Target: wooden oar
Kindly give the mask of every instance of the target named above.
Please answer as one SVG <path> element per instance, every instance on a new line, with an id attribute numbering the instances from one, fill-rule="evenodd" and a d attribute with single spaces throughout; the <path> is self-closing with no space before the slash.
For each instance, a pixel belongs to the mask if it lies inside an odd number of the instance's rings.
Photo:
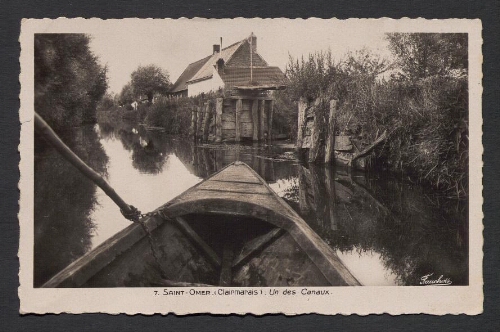
<path id="1" fill-rule="evenodd" d="M 58 136 L 49 125 L 45 122 L 43 118 L 35 112 L 35 130 L 47 140 L 60 154 L 83 174 L 92 181 L 106 193 L 119 207 L 123 215 L 128 219 L 134 221 L 138 221 L 140 213 L 136 208 L 126 203 L 104 179 L 104 178 L 91 168 L 74 153 Z"/>

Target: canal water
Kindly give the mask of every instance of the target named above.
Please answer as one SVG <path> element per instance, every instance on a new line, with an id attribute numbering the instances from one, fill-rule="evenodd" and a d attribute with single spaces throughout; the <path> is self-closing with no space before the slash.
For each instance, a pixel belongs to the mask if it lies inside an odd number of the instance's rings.
<path id="1" fill-rule="evenodd" d="M 292 147 L 285 145 L 265 146 L 254 144 L 230 145 L 196 145 L 186 138 L 172 137 L 129 124 L 119 123 L 78 128 L 62 135 L 63 140 L 86 162 L 105 177 L 126 202 L 135 206 L 144 213 L 153 210 L 235 160 L 241 160 L 258 172 L 280 196 L 286 200 L 333 249 L 348 268 L 363 285 L 381 286 L 390 285 L 419 285 L 423 275 L 434 274 L 430 279 L 449 278 L 454 285 L 468 285 L 468 219 L 467 202 L 442 197 L 423 187 L 387 174 L 370 174 L 349 172 L 345 169 L 306 165 L 288 158 Z M 129 225 L 113 202 L 98 188 L 80 174 L 39 137 L 35 137 L 34 285 L 40 286 L 60 270 L 116 233 Z"/>

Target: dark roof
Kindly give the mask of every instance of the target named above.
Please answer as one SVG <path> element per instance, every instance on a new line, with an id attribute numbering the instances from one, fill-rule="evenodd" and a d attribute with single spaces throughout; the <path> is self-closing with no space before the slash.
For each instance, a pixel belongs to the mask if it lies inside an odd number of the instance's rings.
<path id="1" fill-rule="evenodd" d="M 187 82 L 191 81 L 195 81 L 207 79 L 212 77 L 213 69 L 216 61 L 221 57 L 226 61 L 228 61 L 234 53 L 245 40 L 243 40 L 228 46 L 221 51 L 221 54 L 216 53 L 208 56 L 202 59 L 190 64 L 183 72 L 176 81 L 170 91 L 173 93 L 182 91 L 187 89 Z"/>
<path id="2" fill-rule="evenodd" d="M 253 67 L 253 82 L 250 82 L 250 67 L 239 67 L 225 66 L 223 73 L 219 73 L 224 83 L 225 89 L 233 89 L 234 86 L 249 89 L 257 88 L 274 89 L 284 80 L 284 76 L 281 70 L 277 67 Z M 228 63 L 239 48 L 249 42 L 247 38 L 228 46 L 220 51 L 220 53 L 215 53 L 189 65 L 180 76 L 175 83 L 170 91 L 173 93 L 188 90 L 188 84 L 212 78 L 217 60 L 222 58 L 224 63 Z"/>
<path id="3" fill-rule="evenodd" d="M 280 68 L 270 66 L 266 67 L 253 67 L 252 82 L 250 82 L 250 67 L 226 67 L 221 75 L 223 81 L 226 89 L 232 89 L 239 86 L 266 86 L 279 85 L 283 83 L 285 77 Z"/>
<path id="4" fill-rule="evenodd" d="M 188 65 L 187 67 L 179 77 L 171 89 L 171 92 L 177 92 L 182 91 L 187 89 L 187 85 L 186 82 L 192 78 L 205 64 L 212 56 L 209 56 L 205 58 L 197 61 Z"/>
<path id="5" fill-rule="evenodd" d="M 227 63 L 238 49 L 247 39 L 244 39 L 225 48 L 220 53 L 216 53 L 209 57 L 209 58 L 195 75 L 186 82 L 190 82 L 201 81 L 212 77 L 214 68 L 217 62 L 221 57 L 224 61 L 224 63 Z"/>

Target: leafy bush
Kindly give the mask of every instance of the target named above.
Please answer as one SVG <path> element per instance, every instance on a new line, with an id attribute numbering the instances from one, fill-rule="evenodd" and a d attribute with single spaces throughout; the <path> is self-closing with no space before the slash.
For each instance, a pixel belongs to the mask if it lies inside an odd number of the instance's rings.
<path id="1" fill-rule="evenodd" d="M 392 64 L 364 50 L 349 54 L 341 61 L 334 61 L 329 52 L 311 54 L 308 59 L 299 61 L 290 58 L 286 73 L 289 82 L 287 90 L 277 93 L 277 113 L 296 133 L 297 119 L 297 101 L 302 97 L 311 103 L 317 98 L 338 100 L 336 119 L 337 134 L 349 135 L 362 147 L 371 143 L 386 130 L 390 136 L 374 157 L 375 167 L 405 172 L 420 181 L 430 183 L 454 196 L 467 196 L 468 138 L 468 97 L 467 74 L 467 36 L 463 34 L 399 34 L 387 36 L 397 60 Z M 328 118 L 328 107 L 323 107 L 323 119 Z M 381 75 L 389 70 L 393 71 L 392 76 Z"/>
<path id="2" fill-rule="evenodd" d="M 182 135 L 187 134 L 191 119 L 191 111 L 194 105 L 193 101 L 189 98 L 171 99 L 164 97 L 160 97 L 156 102 L 148 107 L 145 119 L 144 120 L 145 124 L 149 126 L 161 127 L 165 128 L 167 133 L 174 134 L 180 134 Z"/>

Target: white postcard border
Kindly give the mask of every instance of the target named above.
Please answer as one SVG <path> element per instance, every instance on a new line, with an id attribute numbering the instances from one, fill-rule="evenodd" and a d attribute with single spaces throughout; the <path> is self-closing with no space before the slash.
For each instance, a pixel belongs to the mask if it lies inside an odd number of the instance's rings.
<path id="1" fill-rule="evenodd" d="M 137 19 L 113 20 L 60 18 L 56 19 L 31 19 L 22 21 L 20 41 L 22 50 L 20 60 L 21 105 L 19 116 L 21 124 L 20 150 L 20 210 L 19 214 L 20 232 L 19 257 L 20 265 L 19 282 L 20 312 L 41 314 L 50 313 L 81 313 L 92 312 L 137 314 L 172 313 L 181 315 L 195 313 L 227 314 L 232 313 L 241 314 L 250 313 L 259 315 L 273 313 L 283 313 L 289 315 L 309 313 L 330 314 L 357 314 L 362 315 L 387 313 L 392 314 L 425 313 L 437 315 L 463 313 L 473 315 L 483 312 L 483 261 L 482 163 L 482 52 L 481 21 L 460 19 L 438 20 L 414 19 L 350 19 L 341 22 L 347 25 L 364 25 L 368 28 L 377 28 L 389 32 L 469 32 L 469 249 L 469 286 L 442 286 L 418 287 L 406 286 L 320 287 L 306 287 L 310 290 L 328 290 L 331 295 L 302 295 L 303 288 L 272 288 L 280 291 L 280 295 L 189 295 L 190 288 L 178 288 L 186 291 L 186 295 L 178 296 L 173 295 L 155 296 L 154 291 L 163 292 L 163 288 L 114 288 L 94 289 L 90 288 L 54 289 L 33 288 L 33 249 L 34 233 L 33 224 L 34 176 L 33 172 L 34 152 L 33 136 L 34 88 L 33 39 L 34 33 L 49 32 L 87 32 L 93 29 L 105 28 L 107 24 L 148 25 L 161 24 L 163 20 Z M 244 289 L 264 290 L 269 294 L 271 288 L 222 288 L 216 287 L 209 290 Z M 282 20 L 284 24 L 300 23 L 305 20 L 273 19 Z M 298 293 L 294 296 L 281 294 L 285 290 L 294 290 Z M 270 19 L 253 19 L 264 25 Z M 234 25 L 244 19 L 232 19 Z M 214 25 L 220 20 L 211 19 Z M 320 19 L 307 19 L 313 22 Z"/>

